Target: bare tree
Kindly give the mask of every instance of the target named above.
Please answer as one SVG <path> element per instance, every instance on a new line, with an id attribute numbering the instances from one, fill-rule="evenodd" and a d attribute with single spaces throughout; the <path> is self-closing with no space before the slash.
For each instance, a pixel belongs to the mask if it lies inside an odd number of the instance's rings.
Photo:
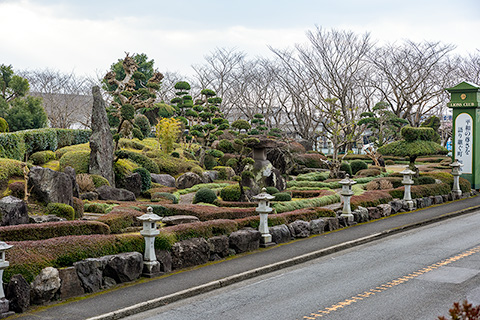
<path id="1" fill-rule="evenodd" d="M 459 72 L 458 76 L 460 81 L 468 81 L 478 85 L 480 85 L 480 50 L 476 49 L 478 50 L 473 54 L 469 54 L 466 58 L 460 58 L 458 64 L 459 68 Z"/>
<path id="2" fill-rule="evenodd" d="M 51 127 L 60 128 L 69 128 L 73 126 L 80 127 L 87 127 L 90 121 L 91 115 L 91 108 L 93 100 L 91 93 L 92 82 L 96 81 L 89 78 L 76 76 L 73 72 L 65 73 L 49 69 L 22 72 L 29 81 L 31 90 L 31 95 L 42 97 L 45 110 L 47 113 L 49 121 Z"/>
<path id="3" fill-rule="evenodd" d="M 376 70 L 372 79 L 371 85 L 381 92 L 382 99 L 388 102 L 396 115 L 410 121 L 413 126 L 418 126 L 421 122 L 423 117 L 445 102 L 444 90 L 448 85 L 454 73 L 454 69 L 447 59 L 454 46 L 441 44 L 440 42 L 427 42 L 417 43 L 408 40 L 401 46 L 391 44 L 378 48 L 371 53 L 370 59 Z"/>

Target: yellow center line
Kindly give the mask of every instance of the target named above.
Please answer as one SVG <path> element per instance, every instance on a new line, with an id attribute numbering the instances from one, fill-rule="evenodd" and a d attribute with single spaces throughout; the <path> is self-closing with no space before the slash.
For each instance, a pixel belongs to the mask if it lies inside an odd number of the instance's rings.
<path id="1" fill-rule="evenodd" d="M 304 316 L 303 319 L 311 319 L 309 320 L 320 318 L 340 309 L 367 298 L 375 295 L 395 286 L 397 286 L 426 273 L 457 261 L 464 258 L 480 252 L 480 245 L 455 256 L 445 259 L 404 276 L 398 278 L 369 290 L 325 308 L 317 311 L 307 316 Z"/>

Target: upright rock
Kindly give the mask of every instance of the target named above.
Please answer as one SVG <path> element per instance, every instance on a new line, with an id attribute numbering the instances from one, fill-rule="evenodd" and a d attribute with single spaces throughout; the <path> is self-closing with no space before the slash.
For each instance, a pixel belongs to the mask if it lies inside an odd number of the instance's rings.
<path id="1" fill-rule="evenodd" d="M 59 172 L 46 168 L 35 166 L 28 172 L 28 187 L 31 191 L 30 192 L 31 196 L 37 200 L 44 203 L 48 203 L 52 202 L 57 203 L 64 203 L 73 206 L 74 186 L 76 185 L 74 173 L 73 175 L 71 171 L 66 171 L 70 173 Z"/>
<path id="2" fill-rule="evenodd" d="M 21 274 L 17 274 L 12 276 L 6 288 L 6 297 L 10 303 L 10 309 L 18 313 L 22 313 L 26 311 L 30 305 L 30 301 L 31 289 L 30 285 L 24 278 Z"/>
<path id="3" fill-rule="evenodd" d="M 34 280 L 32 284 L 31 299 L 32 303 L 37 304 L 43 304 L 50 301 L 54 298 L 56 292 L 60 289 L 61 281 L 59 275 L 58 269 L 51 267 L 45 267 L 40 273 Z"/>
<path id="4" fill-rule="evenodd" d="M 97 174 L 102 176 L 108 180 L 111 186 L 115 186 L 115 183 L 113 167 L 113 154 L 114 148 L 112 136 L 108 122 L 105 104 L 100 92 L 100 88 L 97 86 L 92 87 L 93 98 L 92 121 L 91 120 L 92 132 L 90 139 L 90 147 L 91 151 L 90 155 L 89 172 L 91 174 Z"/>
<path id="5" fill-rule="evenodd" d="M 23 224 L 29 223 L 29 219 L 25 202 L 22 200 L 12 196 L 8 196 L 0 199 L 0 221 L 1 219 L 0 225 L 3 226 Z"/>

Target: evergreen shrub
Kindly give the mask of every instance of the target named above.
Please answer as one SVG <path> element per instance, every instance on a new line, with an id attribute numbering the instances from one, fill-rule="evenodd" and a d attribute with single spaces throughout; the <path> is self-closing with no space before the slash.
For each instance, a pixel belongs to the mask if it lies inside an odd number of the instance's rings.
<path id="1" fill-rule="evenodd" d="M 139 173 L 141 177 L 142 184 L 141 187 L 141 191 L 145 191 L 151 188 L 151 176 L 150 172 L 146 169 L 142 167 L 140 167 L 133 170 L 133 173 Z"/>
<path id="2" fill-rule="evenodd" d="M 60 166 L 60 170 L 62 171 L 68 166 L 73 167 L 71 168 L 75 169 L 76 174 L 84 173 L 88 173 L 89 167 L 90 155 L 90 151 L 71 151 L 66 153 L 60 158 L 59 162 Z"/>
<path id="3" fill-rule="evenodd" d="M 46 214 L 52 214 L 62 218 L 64 218 L 68 220 L 74 220 L 75 218 L 75 211 L 73 207 L 67 204 L 61 203 L 48 203 L 47 207 L 46 208 Z"/>
<path id="4" fill-rule="evenodd" d="M 220 197 L 225 201 L 239 201 L 240 199 L 241 194 L 240 187 L 238 184 L 232 184 L 221 189 L 220 193 Z"/>
<path id="5" fill-rule="evenodd" d="M 280 192 L 275 194 L 274 193 L 275 198 L 272 200 L 277 201 L 291 201 L 292 199 L 291 194 L 286 192 Z"/>
<path id="6" fill-rule="evenodd" d="M 41 165 L 46 163 L 52 160 L 55 160 L 56 158 L 56 153 L 50 150 L 46 150 L 44 151 L 39 151 L 32 154 L 29 159 L 32 161 L 34 165 Z"/>
<path id="7" fill-rule="evenodd" d="M 278 189 L 278 188 L 272 186 L 268 186 L 267 188 L 266 186 L 266 192 L 271 195 L 273 195 L 280 192 Z"/>
<path id="8" fill-rule="evenodd" d="M 208 203 L 213 204 L 217 198 L 216 192 L 208 188 L 200 188 L 195 194 L 193 201 L 194 204 L 199 203 Z"/>
<path id="9" fill-rule="evenodd" d="M 352 160 L 350 163 L 351 169 L 354 176 L 358 171 L 366 169 L 368 169 L 368 164 L 365 162 L 361 160 Z"/>

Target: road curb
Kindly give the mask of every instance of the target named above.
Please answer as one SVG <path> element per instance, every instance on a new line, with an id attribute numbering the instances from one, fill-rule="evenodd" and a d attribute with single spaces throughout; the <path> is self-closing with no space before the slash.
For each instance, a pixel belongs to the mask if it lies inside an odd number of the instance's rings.
<path id="1" fill-rule="evenodd" d="M 390 229 L 364 237 L 353 240 L 309 253 L 293 258 L 254 269 L 195 287 L 177 292 L 172 294 L 154 299 L 101 315 L 89 318 L 86 320 L 114 320 L 119 319 L 156 308 L 161 306 L 204 293 L 259 276 L 263 275 L 289 267 L 316 259 L 327 255 L 370 242 L 430 224 L 473 212 L 480 209 L 480 205 L 477 205 L 429 219 L 395 228 Z"/>

